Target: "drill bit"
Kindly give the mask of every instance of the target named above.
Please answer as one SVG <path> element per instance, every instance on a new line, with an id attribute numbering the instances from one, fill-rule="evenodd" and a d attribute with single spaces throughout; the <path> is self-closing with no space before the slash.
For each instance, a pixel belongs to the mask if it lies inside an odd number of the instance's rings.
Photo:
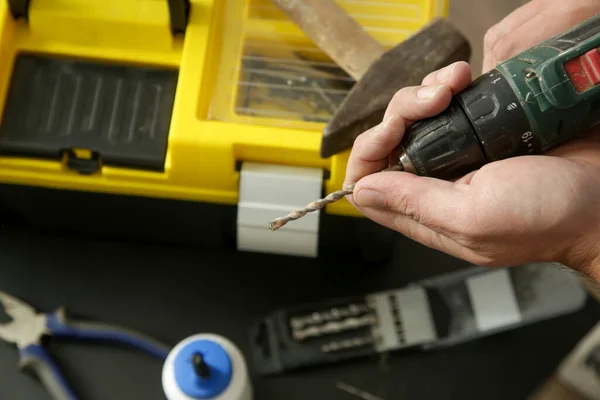
<path id="1" fill-rule="evenodd" d="M 270 230 L 275 231 L 291 221 L 299 219 L 306 215 L 307 213 L 316 211 L 326 207 L 328 205 L 338 201 L 348 195 L 352 194 L 355 186 L 355 184 L 351 184 L 344 189 L 330 193 L 325 198 L 314 201 L 302 208 L 294 210 L 285 216 L 277 218 L 270 222 L 269 225 Z M 381 172 L 394 171 L 403 171 L 402 163 L 397 163 L 397 164 L 383 170 Z"/>
<path id="2" fill-rule="evenodd" d="M 352 194 L 355 184 L 352 184 L 345 189 L 333 192 L 322 199 L 316 200 L 310 203 L 306 206 L 300 209 L 294 210 L 285 216 L 283 217 L 277 218 L 269 223 L 269 228 L 274 231 L 280 228 L 289 222 L 301 218 L 310 212 L 313 212 L 321 209 L 339 200 L 348 195 Z"/>
<path id="3" fill-rule="evenodd" d="M 310 338 L 339 333 L 358 329 L 364 327 L 368 327 L 377 324 L 377 317 L 373 314 L 365 314 L 364 316 L 347 318 L 339 321 L 334 321 L 328 322 L 322 325 L 311 326 L 307 328 L 301 329 L 293 330 L 293 338 L 300 341 Z"/>

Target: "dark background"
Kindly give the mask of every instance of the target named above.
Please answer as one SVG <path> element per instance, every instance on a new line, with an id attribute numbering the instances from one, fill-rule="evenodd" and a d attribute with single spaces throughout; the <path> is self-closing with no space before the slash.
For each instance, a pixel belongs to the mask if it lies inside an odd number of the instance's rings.
<path id="1" fill-rule="evenodd" d="M 145 332 L 173 345 L 187 336 L 202 332 L 220 333 L 237 343 L 245 353 L 248 349 L 247 330 L 254 318 L 282 305 L 401 286 L 410 281 L 464 266 L 461 262 L 402 239 L 398 242 L 395 261 L 386 268 L 370 271 L 358 261 L 330 265 L 309 260 L 204 248 L 133 244 L 58 236 L 4 228 L 0 228 L 0 289 L 21 297 L 44 312 L 64 304 L 70 312 L 86 318 L 120 324 Z M 550 375 L 561 360 L 598 319 L 600 307 L 590 299 L 585 309 L 577 313 L 437 352 L 423 353 L 416 352 L 392 354 L 384 365 L 378 359 L 367 359 L 265 379 L 253 375 L 256 400 L 305 399 L 357 400 L 336 388 L 336 383 L 342 381 L 386 399 L 523 399 Z M 54 341 L 50 348 L 82 400 L 164 399 L 160 382 L 161 363 L 143 354 L 118 348 Z M 525 1 L 452 0 L 450 17 L 467 35 L 473 47 L 472 63 L 475 77 L 479 74 L 482 55 L 482 41 L 485 31 Z M 15 347 L 0 341 L 0 400 L 49 400 L 43 388 L 34 380 L 17 371 L 18 354 Z M 39 194 L 22 196 L 21 192 L 14 201 L 28 210 L 36 221 L 52 212 L 64 217 L 54 224 L 97 224 L 89 219 L 98 209 L 82 207 L 80 217 L 69 218 L 64 213 L 79 203 L 53 203 L 46 209 L 28 203 L 40 198 Z M 173 219 L 173 214 L 151 214 L 136 200 L 133 206 L 155 225 L 160 220 Z M 124 220 L 102 215 L 109 225 L 122 227 Z M 189 221 L 187 206 L 173 209 Z M 117 208 L 109 199 L 102 202 L 107 209 Z M 142 233 L 152 236 L 151 226 L 145 226 Z M 213 228 L 205 228 L 209 235 L 219 236 Z M 184 232 L 184 236 L 193 236 L 199 232 Z M 339 271 L 351 271 L 350 277 Z M 214 221 L 214 226 L 227 226 Z M 362 268 L 363 275 L 354 274 Z"/>
<path id="2" fill-rule="evenodd" d="M 464 263 L 402 238 L 398 239 L 394 261 L 386 267 L 369 270 L 358 261 L 329 266 L 307 259 L 256 254 L 189 246 L 149 245 L 44 234 L 37 232 L 4 228 L 0 233 L 0 289 L 22 298 L 42 311 L 51 311 L 62 304 L 75 316 L 123 325 L 141 331 L 173 345 L 187 336 L 202 332 L 218 333 L 232 339 L 246 353 L 248 349 L 248 328 L 254 319 L 277 307 L 332 297 L 397 287 L 412 280 L 463 267 Z M 551 374 L 561 360 L 598 319 L 600 306 L 589 299 L 586 307 L 577 313 L 437 352 L 394 353 L 384 362 L 374 358 L 266 378 L 253 375 L 256 400 L 315 399 L 350 400 L 356 398 L 336 388 L 336 382 L 343 382 L 377 395 L 384 399 L 523 399 Z M 160 381 L 161 363 L 144 354 L 120 348 L 54 340 L 50 350 L 83 400 L 126 399 L 164 399 Z M 14 346 L 0 342 L 0 398 L 14 400 L 44 400 L 49 398 L 39 383 L 17 370 L 18 354 Z M 339 274 L 345 270 L 355 272 L 349 275 Z M 251 369 L 253 360 L 246 358 Z"/>

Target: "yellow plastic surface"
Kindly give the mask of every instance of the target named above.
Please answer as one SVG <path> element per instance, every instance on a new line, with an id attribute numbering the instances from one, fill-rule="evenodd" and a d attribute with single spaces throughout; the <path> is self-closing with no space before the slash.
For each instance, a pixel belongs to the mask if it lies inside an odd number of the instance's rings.
<path id="1" fill-rule="evenodd" d="M 162 50 L 168 50 L 173 44 L 173 38 L 170 32 L 170 27 L 167 1 L 158 0 L 34 0 L 29 13 L 30 33 L 39 40 L 51 40 L 59 42 L 70 42 L 102 48 L 113 47 L 124 48 L 145 49 L 153 51 Z M 111 27 L 109 32 L 106 27 Z"/>
<path id="2" fill-rule="evenodd" d="M 349 151 L 324 160 L 319 157 L 320 131 L 345 91 L 310 85 L 311 96 L 320 96 L 321 104 L 313 122 L 302 120 L 311 110 L 313 100 L 303 98 L 282 102 L 271 94 L 271 87 L 258 85 L 258 94 L 266 98 L 255 111 L 248 112 L 243 100 L 248 88 L 255 89 L 243 61 L 255 56 L 259 61 L 267 57 L 287 68 L 300 66 L 301 70 L 293 79 L 299 79 L 315 73 L 314 64 L 328 70 L 324 74 L 328 76 L 337 68 L 301 31 L 267 0 L 192 0 L 191 14 L 185 35 L 176 37 L 170 35 L 167 0 L 31 0 L 29 22 L 12 20 L 6 1 L 0 1 L 0 111 L 3 107 L 15 55 L 22 51 L 140 64 L 174 66 L 180 68 L 164 172 L 151 172 L 103 165 L 98 174 L 80 175 L 66 167 L 65 161 L 52 161 L 30 158 L 0 157 L 0 182 L 66 189 L 232 204 L 237 204 L 239 176 L 236 163 L 248 161 L 323 168 L 331 173 L 323 191 L 328 192 L 341 188 Z M 449 0 L 339 0 L 340 4 L 379 41 L 387 47 L 393 46 L 436 16 L 447 16 Z M 329 207 L 327 212 L 345 215 L 359 215 L 352 206 L 344 200 Z M 292 103 L 294 112 L 271 112 L 289 108 Z M 86 149 L 76 149 L 81 155 Z"/>

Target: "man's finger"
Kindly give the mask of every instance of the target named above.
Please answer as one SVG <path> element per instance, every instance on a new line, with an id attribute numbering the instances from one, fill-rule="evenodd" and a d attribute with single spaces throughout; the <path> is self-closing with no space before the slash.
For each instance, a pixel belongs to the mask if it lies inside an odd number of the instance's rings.
<path id="1" fill-rule="evenodd" d="M 409 218 L 435 231 L 450 237 L 468 232 L 468 226 L 472 209 L 472 199 L 469 195 L 472 190 L 470 185 L 450 182 L 431 178 L 421 177 L 406 172 L 382 172 L 362 178 L 356 185 L 353 195 L 353 200 L 361 210 L 369 208 L 387 210 Z"/>
<path id="2" fill-rule="evenodd" d="M 454 96 L 455 95 L 466 88 L 472 82 L 472 71 L 470 65 L 466 62 L 461 61 L 452 64 L 439 70 L 432 72 L 424 78 L 422 84 L 425 85 L 436 85 L 443 84 L 449 86 Z"/>
<path id="3" fill-rule="evenodd" d="M 388 158 L 392 150 L 397 147 L 406 128 L 404 120 L 397 116 L 392 116 L 377 126 L 359 135 L 355 141 L 347 164 L 344 187 L 354 183 L 363 176 L 382 170 L 388 166 Z"/>
<path id="4" fill-rule="evenodd" d="M 420 86 L 406 87 L 398 91 L 393 97 L 388 106 L 384 117 L 384 121 L 395 116 L 402 118 L 403 120 L 412 122 L 433 116 L 443 111 L 450 103 L 452 96 L 452 90 L 447 84 L 440 84 L 438 85 L 424 85 Z"/>
<path id="5" fill-rule="evenodd" d="M 388 106 L 383 122 L 376 127 L 358 136 L 354 143 L 348 162 L 346 173 L 345 186 L 354 183 L 364 176 L 379 171 L 388 165 L 388 157 L 400 142 L 406 128 L 412 121 L 422 119 L 436 115 L 443 111 L 450 103 L 452 96 L 451 89 L 445 85 L 427 86 L 406 87 L 397 92 Z"/>

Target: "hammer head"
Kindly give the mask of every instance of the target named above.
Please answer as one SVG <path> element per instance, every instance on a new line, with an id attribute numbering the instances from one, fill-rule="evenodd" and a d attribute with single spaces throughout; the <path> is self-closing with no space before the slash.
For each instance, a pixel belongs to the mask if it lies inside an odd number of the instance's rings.
<path id="1" fill-rule="evenodd" d="M 446 19 L 436 19 L 413 35 L 387 52 L 369 67 L 368 71 L 353 87 L 328 123 L 323 132 L 320 153 L 322 158 L 326 158 L 352 147 L 357 136 L 381 122 L 386 109 L 394 94 L 402 87 L 420 85 L 425 76 L 434 71 L 457 61 L 468 61 L 471 54 L 471 48 L 465 36 Z"/>

